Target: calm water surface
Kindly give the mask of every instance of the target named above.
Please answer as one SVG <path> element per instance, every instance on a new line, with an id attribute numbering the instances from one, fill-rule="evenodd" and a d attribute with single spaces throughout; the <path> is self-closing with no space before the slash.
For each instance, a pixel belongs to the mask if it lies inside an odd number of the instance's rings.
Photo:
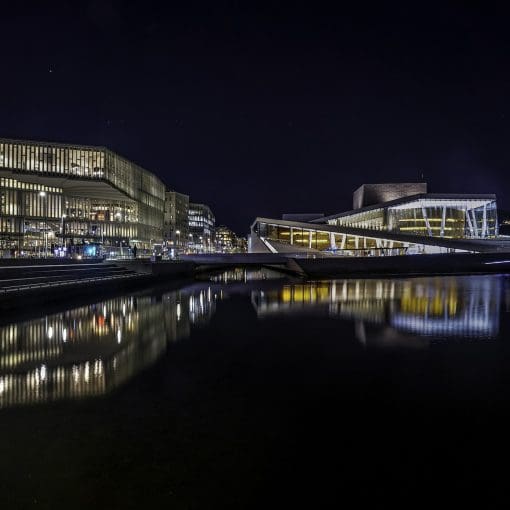
<path id="1" fill-rule="evenodd" d="M 508 452 L 508 406 L 510 398 L 510 342 L 509 338 L 510 280 L 504 276 L 481 276 L 396 279 L 354 279 L 308 282 L 287 279 L 270 272 L 236 270 L 176 290 L 135 293 L 19 321 L 3 316 L 0 323 L 0 471 L 2 507 L 137 508 L 164 504 L 170 508 L 258 508 L 307 502 L 314 508 L 353 489 L 361 498 L 368 486 L 419 488 L 426 480 L 449 481 L 485 477 Z"/>

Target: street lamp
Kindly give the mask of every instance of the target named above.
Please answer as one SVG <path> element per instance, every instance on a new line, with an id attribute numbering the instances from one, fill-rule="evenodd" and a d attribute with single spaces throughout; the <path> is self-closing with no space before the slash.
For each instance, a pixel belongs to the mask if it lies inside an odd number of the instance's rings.
<path id="1" fill-rule="evenodd" d="M 38 196 L 45 200 L 44 201 L 44 231 L 43 235 L 44 243 L 44 256 L 47 257 L 47 246 L 48 242 L 47 235 L 47 220 L 48 208 L 48 204 L 46 199 L 47 195 L 45 191 L 40 191 Z"/>
<path id="2" fill-rule="evenodd" d="M 180 247 L 180 234 L 181 234 L 180 230 L 176 230 L 177 239 L 176 254 L 178 254 Z"/>
<path id="3" fill-rule="evenodd" d="M 65 228 L 64 221 L 66 217 L 66 216 L 65 212 L 61 217 L 61 229 L 62 245 L 63 250 L 65 247 Z"/>

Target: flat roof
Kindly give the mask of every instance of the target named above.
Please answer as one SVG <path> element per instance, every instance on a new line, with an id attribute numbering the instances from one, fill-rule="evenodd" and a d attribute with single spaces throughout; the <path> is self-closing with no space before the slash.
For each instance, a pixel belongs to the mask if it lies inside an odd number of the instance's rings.
<path id="1" fill-rule="evenodd" d="M 310 221 L 310 223 L 318 223 L 327 222 L 327 220 L 354 215 L 373 210 L 397 206 L 422 199 L 433 200 L 477 200 L 490 202 L 496 200 L 496 194 L 441 194 L 421 193 L 419 194 L 411 195 L 386 202 L 375 204 L 361 208 L 348 211 L 327 216 Z"/>
<path id="2" fill-rule="evenodd" d="M 79 149 L 102 151 L 110 153 L 112 155 L 133 165 L 143 172 L 155 177 L 164 187 L 165 184 L 155 173 L 141 166 L 137 163 L 104 146 L 98 146 L 77 144 L 54 142 L 44 141 L 1 138 L 0 136 L 0 143 L 24 144 L 54 147 L 57 148 Z"/>

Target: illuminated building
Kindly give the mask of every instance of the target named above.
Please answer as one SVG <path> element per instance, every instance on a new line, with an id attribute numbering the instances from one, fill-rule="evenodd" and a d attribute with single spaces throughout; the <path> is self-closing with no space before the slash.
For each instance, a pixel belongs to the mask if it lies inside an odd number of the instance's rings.
<path id="1" fill-rule="evenodd" d="M 0 139 L 0 250 L 15 250 L 28 253 L 41 254 L 51 252 L 51 246 L 79 246 L 85 243 L 99 243 L 108 247 L 110 252 L 121 251 L 125 247 L 135 244 L 142 251 L 163 240 L 163 217 L 165 194 L 164 184 L 152 173 L 105 148 L 64 144 Z"/>
<path id="2" fill-rule="evenodd" d="M 164 239 L 169 249 L 175 249 L 181 251 L 187 249 L 188 245 L 189 224 L 188 220 L 189 212 L 189 196 L 175 191 L 166 191 L 165 196 L 164 231 Z"/>
<path id="3" fill-rule="evenodd" d="M 189 208 L 188 223 L 189 227 L 188 240 L 188 250 L 195 253 L 209 253 L 214 251 L 214 242 L 215 218 L 211 210 L 208 205 L 197 203 L 190 203 Z"/>
<path id="4" fill-rule="evenodd" d="M 250 239 L 250 252 L 267 251 L 285 253 L 300 252 L 344 256 L 378 256 L 435 253 L 490 251 L 498 248 L 503 241 L 498 238 L 496 195 L 469 194 L 431 194 L 426 192 L 426 183 L 401 183 L 394 184 L 364 185 L 355 192 L 353 201 L 357 208 L 350 211 L 303 221 L 290 221 L 287 216 L 281 220 L 258 217 L 253 224 Z"/>
<path id="5" fill-rule="evenodd" d="M 215 231 L 215 247 L 217 253 L 244 253 L 247 251 L 246 238 L 238 237 L 232 230 L 225 226 L 219 226 Z"/>
<path id="6" fill-rule="evenodd" d="M 246 253 L 248 250 L 248 245 L 247 238 L 238 236 L 236 238 L 236 247 L 237 245 L 236 251 L 239 253 Z"/>

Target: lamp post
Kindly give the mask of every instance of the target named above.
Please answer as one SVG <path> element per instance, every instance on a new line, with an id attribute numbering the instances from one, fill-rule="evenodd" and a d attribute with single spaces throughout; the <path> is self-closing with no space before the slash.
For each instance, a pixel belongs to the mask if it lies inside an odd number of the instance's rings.
<path id="1" fill-rule="evenodd" d="M 65 226 L 64 221 L 66 217 L 66 216 L 65 212 L 61 217 L 61 228 L 62 246 L 63 251 L 65 248 Z"/>
<path id="2" fill-rule="evenodd" d="M 47 246 L 48 242 L 47 235 L 47 220 L 48 206 L 46 198 L 47 196 L 45 191 L 40 191 L 39 193 L 39 197 L 43 198 L 44 207 L 43 211 L 44 215 L 44 231 L 43 235 L 44 243 L 44 256 L 47 257 Z"/>
<path id="3" fill-rule="evenodd" d="M 181 234 L 180 230 L 176 230 L 177 240 L 176 253 L 178 253 L 180 248 L 180 234 Z"/>

